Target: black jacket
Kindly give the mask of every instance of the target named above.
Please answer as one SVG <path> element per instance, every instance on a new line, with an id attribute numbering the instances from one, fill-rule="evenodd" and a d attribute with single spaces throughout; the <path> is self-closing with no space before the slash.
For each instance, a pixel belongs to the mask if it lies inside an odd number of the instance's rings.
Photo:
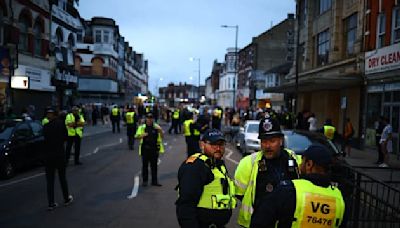
<path id="1" fill-rule="evenodd" d="M 214 176 L 210 168 L 211 162 L 206 163 L 200 159 L 196 159 L 193 163 L 183 163 L 179 169 L 178 176 L 179 197 L 176 202 L 176 212 L 179 223 L 181 227 L 194 228 L 207 227 L 211 224 L 215 224 L 218 227 L 222 227 L 229 222 L 232 211 L 230 210 L 215 210 L 200 208 L 196 208 L 203 191 L 203 187 L 213 181 Z M 221 160 L 215 165 L 220 166 L 224 165 L 223 161 Z"/>
<path id="2" fill-rule="evenodd" d="M 276 227 L 283 228 L 288 228 L 292 226 L 292 222 L 294 219 L 294 214 L 296 206 L 296 191 L 292 181 L 283 181 L 279 187 L 275 191 L 270 194 L 266 195 L 261 201 L 255 209 L 251 221 L 251 228 L 264 228 L 275 227 L 275 223 L 279 220 L 279 225 Z M 330 178 L 326 176 L 318 175 L 314 174 L 312 175 L 302 176 L 302 178 L 310 181 L 314 184 L 323 187 L 328 187 L 330 184 Z"/>
<path id="3" fill-rule="evenodd" d="M 64 143 L 68 135 L 66 127 L 64 122 L 61 118 L 57 118 L 44 125 L 43 130 L 45 150 L 45 160 L 46 164 L 58 163 L 66 161 L 66 155 L 65 150 Z"/>

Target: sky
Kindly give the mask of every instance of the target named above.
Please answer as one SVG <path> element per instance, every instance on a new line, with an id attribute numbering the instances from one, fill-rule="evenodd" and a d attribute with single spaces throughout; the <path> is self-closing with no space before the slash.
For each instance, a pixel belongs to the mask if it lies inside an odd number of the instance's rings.
<path id="1" fill-rule="evenodd" d="M 169 83 L 187 82 L 198 86 L 198 61 L 190 61 L 191 56 L 200 60 L 200 81 L 203 86 L 206 78 L 210 76 L 214 60 L 223 62 L 226 49 L 235 46 L 235 28 L 222 28 L 220 25 L 239 26 L 238 41 L 238 48 L 244 47 L 251 43 L 252 38 L 257 36 L 286 18 L 288 13 L 295 13 L 295 0 L 140 0 L 80 0 L 78 9 L 81 15 L 85 20 L 98 16 L 113 18 L 119 26 L 121 35 L 128 41 L 135 51 L 142 53 L 149 62 L 149 90 L 156 94 L 159 87 L 165 86 Z"/>

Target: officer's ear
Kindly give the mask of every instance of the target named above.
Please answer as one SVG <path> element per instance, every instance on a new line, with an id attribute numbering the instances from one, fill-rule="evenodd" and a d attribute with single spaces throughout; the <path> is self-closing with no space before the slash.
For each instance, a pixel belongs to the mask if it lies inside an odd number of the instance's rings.
<path id="1" fill-rule="evenodd" d="M 200 141 L 200 147 L 202 151 L 204 151 L 205 143 L 204 141 Z"/>
<path id="2" fill-rule="evenodd" d="M 314 165 L 314 161 L 307 159 L 306 159 L 305 163 L 305 167 L 306 173 L 311 173 L 313 168 L 315 164 Z"/>

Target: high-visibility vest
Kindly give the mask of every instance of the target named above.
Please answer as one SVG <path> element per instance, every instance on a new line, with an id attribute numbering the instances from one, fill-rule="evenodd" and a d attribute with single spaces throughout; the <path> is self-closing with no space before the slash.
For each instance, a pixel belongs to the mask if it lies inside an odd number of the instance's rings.
<path id="1" fill-rule="evenodd" d="M 161 154 L 165 152 L 163 143 L 162 138 L 160 133 L 158 133 L 157 142 L 157 146 L 160 148 L 159 153 Z M 141 124 L 136 132 L 135 137 L 136 138 L 144 134 L 145 133 L 146 125 L 147 124 Z M 141 155 L 141 149 L 143 142 L 143 138 L 140 139 L 139 148 L 139 155 Z M 158 126 L 158 124 L 154 123 L 154 127 Z"/>
<path id="2" fill-rule="evenodd" d="M 223 164 L 220 168 L 214 167 L 211 170 L 214 176 L 213 181 L 203 187 L 203 191 L 199 201 L 197 207 L 201 208 L 217 210 L 232 209 L 236 207 L 235 190 L 234 184 L 227 174 L 226 168 Z M 187 161 L 193 162 L 197 159 L 200 159 L 205 162 L 209 159 L 205 154 L 197 153 L 189 157 Z M 226 186 L 223 186 L 222 182 L 226 182 Z M 224 179 L 226 181 L 220 181 Z"/>
<path id="3" fill-rule="evenodd" d="M 42 123 L 42 127 L 43 126 L 48 123 L 49 123 L 49 119 L 46 117 L 44 117 L 41 122 Z"/>
<path id="4" fill-rule="evenodd" d="M 214 112 L 214 116 L 215 116 L 220 119 L 222 118 L 222 111 L 218 109 L 215 109 Z"/>
<path id="5" fill-rule="evenodd" d="M 119 109 L 115 107 L 112 109 L 112 116 L 118 116 L 119 113 Z"/>
<path id="6" fill-rule="evenodd" d="M 240 162 L 236 170 L 235 175 L 235 194 L 243 197 L 240 209 L 238 219 L 238 224 L 244 227 L 250 227 L 252 212 L 253 214 L 253 205 L 255 200 L 257 175 L 258 175 L 259 162 L 263 156 L 263 152 L 259 151 L 243 158 Z M 285 148 L 284 150 L 286 151 L 291 159 L 295 160 L 298 165 L 299 163 L 298 158 L 292 150 Z"/>
<path id="7" fill-rule="evenodd" d="M 73 128 L 74 127 L 69 127 L 68 124 L 73 123 L 75 123 L 75 117 L 73 113 L 69 113 L 66 117 L 65 122 L 68 132 L 68 136 L 73 136 L 77 135 L 82 138 L 83 134 L 83 127 L 79 127 Z M 85 123 L 85 121 L 82 115 L 79 115 L 79 122 L 84 123 Z"/>
<path id="8" fill-rule="evenodd" d="M 173 119 L 179 119 L 179 110 L 175 110 L 173 113 Z"/>
<path id="9" fill-rule="evenodd" d="M 324 128 L 324 134 L 328 139 L 333 140 L 334 138 L 335 133 L 336 129 L 335 127 L 331 126 L 329 126 L 325 125 Z"/>
<path id="10" fill-rule="evenodd" d="M 307 180 L 304 179 L 292 180 L 292 181 L 296 190 L 296 207 L 292 224 L 292 228 L 311 227 L 339 227 L 342 222 L 345 208 L 345 204 L 340 190 L 336 187 L 331 186 L 325 187 L 318 186 Z"/>
<path id="11" fill-rule="evenodd" d="M 190 129 L 190 125 L 193 124 L 194 120 L 192 119 L 188 119 L 190 120 L 185 120 L 183 124 L 183 128 L 184 136 L 190 136 L 192 135 Z M 195 136 L 199 136 L 200 134 L 200 132 L 196 129 L 194 129 L 193 135 Z"/>
<path id="12" fill-rule="evenodd" d="M 147 106 L 146 109 L 146 113 L 149 113 L 150 111 L 150 106 Z"/>
<path id="13" fill-rule="evenodd" d="M 129 124 L 133 124 L 134 122 L 134 118 L 135 112 L 127 112 L 125 116 L 126 116 L 126 123 Z"/>

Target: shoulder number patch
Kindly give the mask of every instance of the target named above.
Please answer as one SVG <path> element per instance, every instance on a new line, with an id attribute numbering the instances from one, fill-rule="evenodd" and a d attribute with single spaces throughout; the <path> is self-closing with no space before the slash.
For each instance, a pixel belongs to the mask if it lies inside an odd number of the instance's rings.
<path id="1" fill-rule="evenodd" d="M 187 158 L 186 162 L 184 163 L 187 163 L 185 164 L 192 163 L 197 159 L 197 156 L 189 156 L 191 157 Z"/>

